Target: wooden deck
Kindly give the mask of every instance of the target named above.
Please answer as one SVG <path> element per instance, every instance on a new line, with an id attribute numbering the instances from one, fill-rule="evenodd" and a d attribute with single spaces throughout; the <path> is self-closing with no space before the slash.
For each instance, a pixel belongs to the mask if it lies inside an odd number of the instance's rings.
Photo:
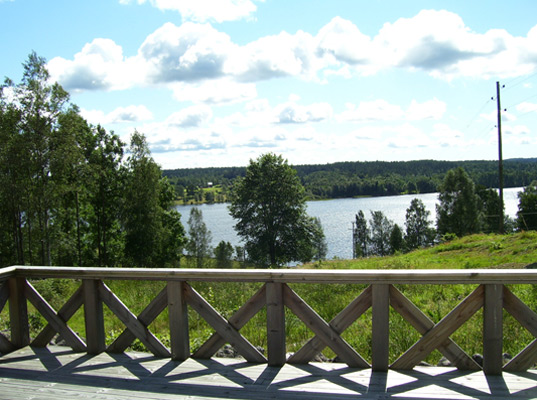
<path id="1" fill-rule="evenodd" d="M 0 399 L 12 400 L 27 399 L 104 399 L 108 400 L 117 399 L 294 399 L 385 399 L 389 398 L 452 399 L 500 399 L 515 398 L 524 399 L 537 398 L 537 370 L 518 373 L 505 373 L 501 376 L 485 376 L 482 372 L 460 371 L 451 368 L 417 367 L 411 371 L 374 372 L 370 369 L 351 368 L 344 364 L 314 363 L 299 366 L 286 364 L 282 367 L 270 367 L 265 364 L 251 364 L 239 360 L 225 359 L 195 360 L 190 358 L 183 362 L 157 358 L 147 353 L 102 354 L 94 356 L 83 353 L 74 353 L 70 348 L 62 347 L 30 348 L 25 347 L 0 358 Z"/>

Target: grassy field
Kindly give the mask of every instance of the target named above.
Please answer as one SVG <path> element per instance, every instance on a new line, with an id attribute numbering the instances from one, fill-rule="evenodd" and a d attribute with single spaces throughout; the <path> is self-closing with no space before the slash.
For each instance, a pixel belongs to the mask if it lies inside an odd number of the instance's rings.
<path id="1" fill-rule="evenodd" d="M 523 268 L 537 261 L 537 232 L 524 232 L 511 235 L 472 235 L 433 247 L 399 255 L 353 260 L 336 260 L 304 265 L 299 268 L 366 269 L 427 269 L 494 268 Z M 471 285 L 399 285 L 399 289 L 436 323 L 476 287 Z M 330 320 L 363 290 L 366 286 L 352 285 L 295 284 L 291 287 L 326 320 Z M 226 317 L 230 317 L 259 288 L 260 284 L 238 283 L 214 283 L 196 282 L 191 285 L 220 312 Z M 137 315 L 164 286 L 164 282 L 141 282 L 111 281 L 106 282 L 121 300 Z M 421 336 L 396 313 L 392 311 L 390 318 L 390 362 L 394 360 Z M 349 327 L 342 336 L 365 358 L 370 361 L 371 335 L 371 309 Z M 480 311 L 451 337 L 469 354 L 482 353 L 482 312 Z M 66 280 L 41 280 L 32 283 L 57 310 L 80 283 Z M 533 340 L 532 336 L 505 313 L 504 334 L 504 351 L 514 355 Z M 287 350 L 292 353 L 313 335 L 298 318 L 286 309 Z M 240 331 L 255 345 L 266 348 L 265 313 L 263 309 Z M 195 312 L 191 310 L 189 317 L 191 340 L 191 349 L 195 350 L 214 332 Z M 519 285 L 510 289 L 534 310 L 537 310 L 537 288 L 530 285 Z M 105 323 L 108 343 L 119 335 L 124 328 L 122 323 L 105 307 Z M 169 345 L 168 320 L 165 310 L 149 328 L 164 342 Z M 34 335 L 46 322 L 35 310 L 30 309 L 30 321 Z M 80 311 L 69 321 L 69 325 L 82 336 L 84 332 L 82 311 Z M 426 361 L 436 363 L 441 355 L 435 351 Z M 7 327 L 5 309 L 0 324 L 1 330 Z M 133 348 L 143 350 L 143 345 L 136 341 Z M 328 357 L 334 357 L 333 353 L 328 349 L 323 353 Z"/>

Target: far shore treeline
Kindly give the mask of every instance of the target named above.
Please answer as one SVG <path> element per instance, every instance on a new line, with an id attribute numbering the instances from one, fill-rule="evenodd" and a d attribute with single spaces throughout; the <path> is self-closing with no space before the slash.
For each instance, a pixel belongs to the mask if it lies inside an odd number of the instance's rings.
<path id="1" fill-rule="evenodd" d="M 328 164 L 296 165 L 292 167 L 296 170 L 310 200 L 343 198 L 367 196 L 383 196 L 437 192 L 447 172 L 452 169 L 462 167 L 478 187 L 491 188 L 499 188 L 498 169 L 498 161 L 452 161 L 419 160 L 388 162 L 383 161 L 361 162 L 340 162 Z M 177 200 L 183 203 L 202 203 L 225 202 L 229 200 L 229 192 L 235 178 L 244 176 L 247 167 L 210 167 L 208 168 L 190 168 L 163 170 L 163 175 L 167 177 L 175 188 Z M 503 160 L 504 187 L 525 187 L 537 178 L 537 158 L 519 159 Z"/>

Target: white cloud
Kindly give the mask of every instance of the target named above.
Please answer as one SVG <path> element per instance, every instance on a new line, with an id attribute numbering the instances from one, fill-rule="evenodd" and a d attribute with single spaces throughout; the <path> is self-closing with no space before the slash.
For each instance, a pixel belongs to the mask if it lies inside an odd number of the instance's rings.
<path id="1" fill-rule="evenodd" d="M 322 57 L 328 57 L 332 59 L 332 62 L 343 62 L 350 65 L 369 64 L 371 59 L 371 55 L 374 50 L 372 46 L 370 37 L 361 33 L 357 26 L 351 22 L 340 17 L 335 17 L 326 25 L 320 30 L 316 37 L 317 45 L 317 54 Z"/>
<path id="2" fill-rule="evenodd" d="M 382 99 L 378 99 L 373 101 L 366 101 L 362 102 L 357 106 L 350 103 L 346 105 L 346 110 L 337 116 L 340 121 L 352 121 L 356 122 L 373 121 L 389 121 L 402 119 L 404 116 L 404 110 L 398 105 L 393 105 Z"/>
<path id="3" fill-rule="evenodd" d="M 140 70 L 141 65 L 137 64 L 135 59 L 126 59 L 123 55 L 122 48 L 110 39 L 97 38 L 85 45 L 81 51 L 75 55 L 73 60 L 69 60 L 59 57 L 54 58 L 47 64 L 52 80 L 60 82 L 65 89 L 74 91 L 89 90 L 98 90 L 125 89 L 132 86 L 140 75 L 145 76 L 144 71 Z"/>
<path id="4" fill-rule="evenodd" d="M 444 114 L 446 110 L 446 104 L 438 99 L 434 98 L 423 103 L 419 103 L 413 99 L 406 112 L 406 117 L 408 120 L 415 121 L 426 120 L 430 119 L 437 120 L 441 118 Z"/>
<path id="5" fill-rule="evenodd" d="M 296 123 L 319 122 L 325 120 L 330 119 L 332 115 L 332 107 L 327 103 L 316 103 L 306 106 L 299 105 L 294 102 L 287 102 L 276 107 L 274 111 L 277 123 Z"/>
<path id="6" fill-rule="evenodd" d="M 208 79 L 220 78 L 224 76 L 223 68 L 230 54 L 236 46 L 231 41 L 228 35 L 218 31 L 208 24 L 197 24 L 188 22 L 178 26 L 168 22 L 148 36 L 139 49 L 138 56 L 148 67 L 149 78 L 153 83 L 192 82 Z"/>
<path id="7" fill-rule="evenodd" d="M 173 92 L 173 97 L 178 101 L 190 101 L 196 103 L 202 103 L 215 104 L 241 102 L 251 100 L 257 98 L 257 92 L 255 84 L 251 83 L 239 83 L 227 78 L 220 79 L 211 81 L 207 80 L 200 82 L 192 82 L 188 83 L 184 82 L 174 83 L 170 85 Z"/>
<path id="8" fill-rule="evenodd" d="M 87 121 L 93 124 L 112 124 L 128 122 L 134 122 L 147 121 L 153 119 L 153 115 L 147 107 L 143 105 L 133 105 L 125 107 L 119 107 L 109 113 L 105 113 L 99 110 L 88 110 L 82 109 L 81 114 Z"/>
<path id="9" fill-rule="evenodd" d="M 190 20 L 199 22 L 212 21 L 220 22 L 237 20 L 251 17 L 257 9 L 254 1 L 248 0 L 148 0 L 136 0 L 139 5 L 148 2 L 153 6 L 163 11 L 168 10 L 179 12 L 184 20 Z M 134 2 L 135 0 L 119 0 L 121 4 L 129 4 Z"/>
<path id="10" fill-rule="evenodd" d="M 402 18 L 392 23 L 386 23 L 374 38 L 363 34 L 355 24 L 340 17 L 334 18 L 314 35 L 299 30 L 295 33 L 282 32 L 276 35 L 265 36 L 244 45 L 234 44 L 229 35 L 216 29 L 208 23 L 185 22 L 180 27 L 168 22 L 148 35 L 135 55 L 126 57 L 121 46 L 110 39 L 98 38 L 87 44 L 70 60 L 59 57 L 52 59 L 48 66 L 52 76 L 68 90 L 117 90 L 153 84 L 171 86 L 177 99 L 213 103 L 250 100 L 256 96 L 254 83 L 275 78 L 292 77 L 321 82 L 320 78 L 329 79 L 336 74 L 347 78 L 360 74 L 373 74 L 385 69 L 401 68 L 424 71 L 432 76 L 450 80 L 459 77 L 489 78 L 521 76 L 537 70 L 537 26 L 531 29 L 526 37 L 516 37 L 503 30 L 490 30 L 484 33 L 473 32 L 458 15 L 447 11 L 424 10 L 411 18 Z M 443 112 L 438 101 L 428 117 L 433 118 Z M 153 0 L 163 8 L 172 7 L 172 2 Z M 401 113 L 393 108 L 391 110 L 377 109 L 377 112 Z M 424 111 L 422 105 L 415 119 Z M 358 119 L 371 118 L 362 116 L 353 117 Z M 413 108 L 407 111 L 415 115 Z M 373 108 L 384 107 L 372 104 Z"/>
<path id="11" fill-rule="evenodd" d="M 191 127 L 198 127 L 209 121 L 212 116 L 212 112 L 211 108 L 205 105 L 198 105 L 194 106 L 191 106 L 174 113 L 167 118 L 165 122 L 166 125 L 172 127 L 180 127 L 184 128 Z"/>
<path id="12" fill-rule="evenodd" d="M 522 113 L 526 113 L 537 112 L 537 104 L 535 103 L 524 102 L 522 103 L 521 103 L 516 106 L 516 110 Z"/>
<path id="13" fill-rule="evenodd" d="M 243 81 L 256 81 L 289 76 L 300 76 L 306 78 L 313 78 L 319 66 L 319 60 L 314 56 L 315 44 L 313 38 L 309 33 L 299 31 L 293 35 L 286 32 L 261 38 L 244 46 L 235 48 L 226 65 L 226 72 Z"/>

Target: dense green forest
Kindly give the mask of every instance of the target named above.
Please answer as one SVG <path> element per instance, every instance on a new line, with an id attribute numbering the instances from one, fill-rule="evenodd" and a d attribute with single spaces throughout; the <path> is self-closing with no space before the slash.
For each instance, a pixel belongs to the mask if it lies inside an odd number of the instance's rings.
<path id="1" fill-rule="evenodd" d="M 498 187 L 498 161 L 450 161 L 418 160 L 420 161 L 392 162 L 375 161 L 371 162 L 341 162 L 330 164 L 298 165 L 294 166 L 310 199 L 340 198 L 362 196 L 377 196 L 436 192 L 448 170 L 458 167 L 464 168 L 476 185 L 491 188 Z M 246 168 L 239 167 L 205 168 L 164 170 L 163 173 L 175 187 L 178 198 L 191 199 L 197 197 L 197 201 L 226 201 L 229 189 L 235 177 L 244 176 Z M 525 187 L 537 178 L 537 158 L 530 159 L 510 159 L 504 161 L 504 187 Z M 210 185 L 219 187 L 218 196 L 206 191 L 201 191 Z"/>

